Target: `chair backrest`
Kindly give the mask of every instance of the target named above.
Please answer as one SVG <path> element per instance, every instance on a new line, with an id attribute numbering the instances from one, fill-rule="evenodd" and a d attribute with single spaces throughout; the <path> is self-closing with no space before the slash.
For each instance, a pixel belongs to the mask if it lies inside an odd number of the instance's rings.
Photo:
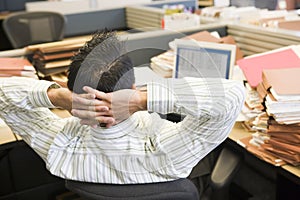
<path id="1" fill-rule="evenodd" d="M 123 185 L 113 184 L 108 184 L 88 183 L 66 180 L 66 187 L 70 190 L 79 195 L 85 200 L 199 200 L 198 191 L 194 184 L 188 179 L 178 179 L 178 180 L 166 182 L 157 183 L 141 184 L 127 184 Z"/>
<path id="2" fill-rule="evenodd" d="M 44 11 L 38 12 L 18 12 L 7 16 L 3 21 L 3 28 L 9 40 L 14 48 L 20 48 L 24 47 L 28 45 L 36 44 L 40 43 L 57 41 L 63 39 L 66 21 L 65 17 L 60 13 Z"/>

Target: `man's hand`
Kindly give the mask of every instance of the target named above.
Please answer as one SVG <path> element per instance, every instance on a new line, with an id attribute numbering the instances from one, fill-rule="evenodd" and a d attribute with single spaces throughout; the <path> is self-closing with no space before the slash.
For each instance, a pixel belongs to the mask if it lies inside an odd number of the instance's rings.
<path id="1" fill-rule="evenodd" d="M 71 112 L 74 116 L 81 118 L 81 123 L 94 126 L 100 124 L 104 124 L 109 127 L 126 119 L 135 112 L 141 110 L 146 110 L 147 106 L 147 93 L 136 90 L 127 89 L 114 92 L 110 93 L 104 93 L 91 88 L 86 86 L 83 89 L 87 94 L 73 96 L 73 108 Z"/>

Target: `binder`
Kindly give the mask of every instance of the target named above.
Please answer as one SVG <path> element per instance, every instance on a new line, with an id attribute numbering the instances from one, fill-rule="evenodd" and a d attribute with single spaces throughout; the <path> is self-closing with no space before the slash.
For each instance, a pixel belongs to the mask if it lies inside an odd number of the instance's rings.
<path id="1" fill-rule="evenodd" d="M 262 54 L 255 56 L 244 58 L 240 60 L 237 61 L 238 66 L 241 68 L 250 86 L 256 88 L 258 84 L 262 81 L 262 72 L 264 69 L 268 69 L 291 68 L 295 68 L 300 67 L 300 59 L 297 54 L 296 54 L 292 48 L 283 48 L 285 49 L 270 52 Z"/>

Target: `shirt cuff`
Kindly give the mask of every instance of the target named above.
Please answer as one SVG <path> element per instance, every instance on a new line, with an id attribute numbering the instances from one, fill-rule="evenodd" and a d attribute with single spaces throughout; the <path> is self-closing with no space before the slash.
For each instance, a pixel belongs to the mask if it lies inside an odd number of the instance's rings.
<path id="1" fill-rule="evenodd" d="M 55 108 L 55 107 L 51 102 L 47 94 L 48 89 L 51 88 L 59 88 L 60 86 L 54 82 L 45 81 L 43 80 L 39 80 L 41 81 L 37 81 L 30 91 L 29 98 L 33 106 L 38 107 L 44 107 L 51 108 Z"/>
<path id="2" fill-rule="evenodd" d="M 171 86 L 171 82 L 167 80 L 160 81 L 162 82 L 156 83 L 152 82 L 147 84 L 147 107 L 148 111 L 157 112 L 163 114 L 171 113 L 174 111 L 174 107 L 175 97 Z"/>

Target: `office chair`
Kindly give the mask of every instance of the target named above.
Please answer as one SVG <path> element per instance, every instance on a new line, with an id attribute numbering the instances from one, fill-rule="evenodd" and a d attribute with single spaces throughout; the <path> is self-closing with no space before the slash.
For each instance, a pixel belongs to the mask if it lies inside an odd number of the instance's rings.
<path id="1" fill-rule="evenodd" d="M 238 171 L 242 160 L 242 156 L 226 147 L 222 148 L 212 172 L 209 176 L 209 186 L 199 198 L 198 190 L 193 182 L 188 179 L 181 179 L 168 182 L 144 184 L 133 184 L 125 185 L 89 183 L 67 180 L 66 181 L 66 188 L 82 197 L 85 200 L 200 200 L 230 200 L 229 189 L 230 185 L 234 177 Z"/>
<path id="2" fill-rule="evenodd" d="M 236 152 L 235 152 L 227 147 L 223 147 L 220 153 L 217 158 L 217 160 L 211 173 L 209 177 L 209 186 L 204 192 L 203 196 L 200 197 L 201 200 L 229 200 L 230 198 L 230 185 L 232 182 L 234 177 L 237 173 L 240 168 L 243 159 L 242 155 Z"/>
<path id="3" fill-rule="evenodd" d="M 154 183 L 142 184 L 124 184 L 126 185 L 110 184 L 89 183 L 67 180 L 66 181 L 66 188 L 82 197 L 85 200 L 199 200 L 198 191 L 194 184 L 188 179 L 183 179 L 176 180 L 167 182 Z"/>
<path id="4" fill-rule="evenodd" d="M 41 43 L 57 41 L 63 39 L 66 20 L 64 16 L 60 13 L 44 11 L 38 12 L 19 12 L 11 14 L 3 20 L 3 28 L 9 40 L 14 48 L 21 48 L 29 45 Z"/>

